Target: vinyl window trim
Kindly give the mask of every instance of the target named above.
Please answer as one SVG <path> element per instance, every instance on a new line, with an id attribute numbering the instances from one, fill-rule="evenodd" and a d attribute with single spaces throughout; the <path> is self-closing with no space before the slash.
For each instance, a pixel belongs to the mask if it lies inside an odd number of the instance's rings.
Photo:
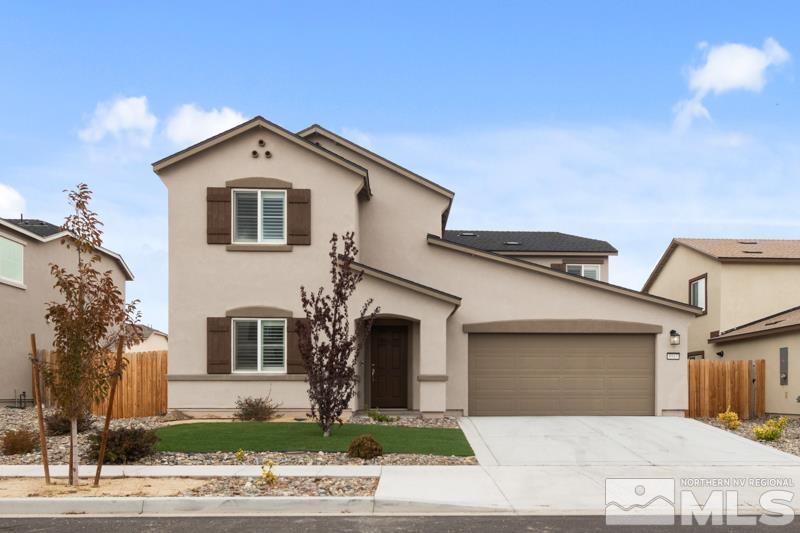
<path id="1" fill-rule="evenodd" d="M 602 272 L 602 266 L 599 264 L 594 264 L 572 263 L 568 263 L 564 266 L 564 270 L 568 272 L 569 267 L 580 267 L 581 271 L 579 275 L 588 279 L 592 279 L 601 280 Z M 588 278 L 585 273 L 587 267 L 596 268 L 597 270 L 597 278 Z"/>
<path id="2" fill-rule="evenodd" d="M 693 278 L 688 281 L 688 303 L 691 305 L 697 305 L 692 303 L 692 285 L 702 280 L 704 292 L 703 290 L 704 303 L 703 312 L 700 316 L 706 315 L 708 312 L 708 273 L 703 274 Z"/>
<path id="3" fill-rule="evenodd" d="M 287 318 L 268 318 L 231 318 L 231 373 L 236 374 L 287 374 L 288 356 L 287 347 Z M 257 322 L 257 370 L 236 370 L 236 322 Z M 263 343 L 262 322 L 266 321 L 277 322 L 283 322 L 283 365 L 281 369 L 277 368 L 263 369 Z"/>
<path id="4" fill-rule="evenodd" d="M 21 279 L 18 280 L 0 275 L 0 283 L 2 283 L 23 289 L 27 288 L 25 284 L 25 248 L 26 244 L 16 239 L 11 238 L 4 235 L 0 235 L 0 239 L 4 239 L 19 246 L 21 250 L 20 259 L 20 265 Z"/>
<path id="5" fill-rule="evenodd" d="M 231 243 L 245 245 L 262 245 L 266 246 L 275 245 L 287 245 L 288 202 L 287 191 L 284 189 L 263 189 L 241 188 L 231 188 Z M 257 193 L 257 241 L 246 241 L 236 240 L 236 230 L 237 226 L 236 211 L 236 192 L 244 192 Z M 283 204 L 283 235 L 281 240 L 277 239 L 263 240 L 263 221 L 262 216 L 263 212 L 262 195 L 263 192 L 276 193 L 282 196 Z"/>

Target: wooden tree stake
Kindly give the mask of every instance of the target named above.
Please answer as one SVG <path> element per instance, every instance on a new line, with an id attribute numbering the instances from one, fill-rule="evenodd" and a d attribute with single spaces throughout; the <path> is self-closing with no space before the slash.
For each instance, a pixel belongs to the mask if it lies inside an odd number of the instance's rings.
<path id="1" fill-rule="evenodd" d="M 34 401 L 36 405 L 39 430 L 40 443 L 40 447 L 46 484 L 51 484 L 45 432 L 40 384 L 39 362 L 35 334 L 31 334 L 30 339 L 32 354 L 32 382 Z"/>
<path id="2" fill-rule="evenodd" d="M 117 344 L 116 358 L 114 375 L 109 396 L 107 409 L 99 452 L 98 456 L 96 473 L 93 486 L 98 487 L 101 475 L 101 472 L 104 461 L 113 406 L 117 384 L 121 379 L 121 374 L 122 356 L 124 345 L 124 338 L 121 337 Z"/>

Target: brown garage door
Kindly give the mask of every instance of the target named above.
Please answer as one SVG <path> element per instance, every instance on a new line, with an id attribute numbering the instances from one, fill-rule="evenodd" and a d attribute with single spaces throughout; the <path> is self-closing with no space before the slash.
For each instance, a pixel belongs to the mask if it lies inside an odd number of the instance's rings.
<path id="1" fill-rule="evenodd" d="M 469 415 L 654 415 L 654 336 L 627 334 L 475 334 L 469 334 Z"/>

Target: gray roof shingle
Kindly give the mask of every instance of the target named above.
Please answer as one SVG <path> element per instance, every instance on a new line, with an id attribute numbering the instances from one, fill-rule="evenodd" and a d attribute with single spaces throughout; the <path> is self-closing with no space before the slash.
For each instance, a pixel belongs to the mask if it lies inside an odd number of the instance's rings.
<path id="1" fill-rule="evenodd" d="M 442 239 L 491 252 L 534 252 L 595 253 L 617 254 L 617 251 L 609 242 L 556 232 L 534 231 L 499 231 L 477 230 L 445 230 Z"/>
<path id="2" fill-rule="evenodd" d="M 61 227 L 42 220 L 34 219 L 4 218 L 3 220 L 37 235 L 41 237 L 47 237 L 63 231 Z"/>

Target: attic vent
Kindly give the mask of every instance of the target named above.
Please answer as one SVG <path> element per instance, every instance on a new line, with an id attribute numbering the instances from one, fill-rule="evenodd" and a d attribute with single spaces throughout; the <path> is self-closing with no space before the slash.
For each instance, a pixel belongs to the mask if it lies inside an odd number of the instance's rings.
<path id="1" fill-rule="evenodd" d="M 460 235 L 459 236 L 473 237 L 477 235 L 473 232 L 462 232 L 458 234 Z"/>
<path id="2" fill-rule="evenodd" d="M 520 245 L 520 242 L 516 241 L 507 241 L 503 243 L 506 245 Z"/>
<path id="3" fill-rule="evenodd" d="M 768 322 L 763 325 L 768 326 L 770 326 L 778 324 L 786 320 L 784 319 L 780 319 L 774 321 Z"/>
<path id="4" fill-rule="evenodd" d="M 763 252 L 764 251 L 756 250 L 743 250 L 743 253 L 750 254 L 762 254 Z"/>
<path id="5" fill-rule="evenodd" d="M 758 241 L 738 241 L 739 244 L 748 245 L 754 245 L 758 244 Z"/>

